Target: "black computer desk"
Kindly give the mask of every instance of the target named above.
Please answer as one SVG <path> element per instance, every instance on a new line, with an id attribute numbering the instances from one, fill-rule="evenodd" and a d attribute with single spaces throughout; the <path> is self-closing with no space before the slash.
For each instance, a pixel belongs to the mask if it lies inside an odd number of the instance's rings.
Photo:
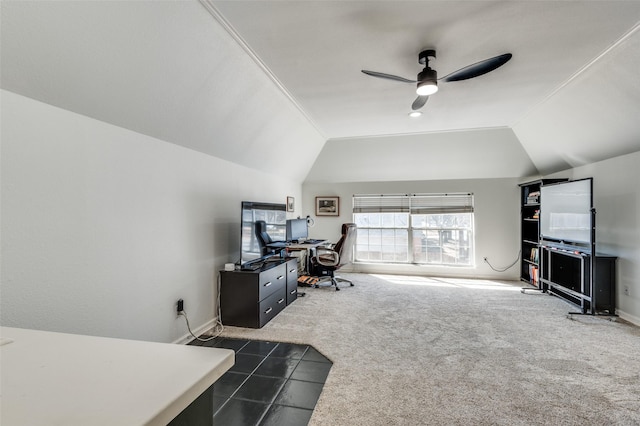
<path id="1" fill-rule="evenodd" d="M 304 275 L 310 275 L 310 260 L 313 256 L 316 249 L 321 246 L 326 246 L 330 244 L 327 240 L 314 240 L 311 242 L 305 242 L 295 243 L 291 242 L 287 243 L 284 247 L 291 256 L 291 252 L 298 251 L 304 252 L 304 256 L 295 256 L 300 258 L 300 261 L 298 273 L 299 276 Z"/>

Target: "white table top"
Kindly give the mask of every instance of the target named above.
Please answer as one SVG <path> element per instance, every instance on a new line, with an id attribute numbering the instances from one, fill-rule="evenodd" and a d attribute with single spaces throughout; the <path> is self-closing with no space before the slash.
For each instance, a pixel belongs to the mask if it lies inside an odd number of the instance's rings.
<path id="1" fill-rule="evenodd" d="M 19 425 L 166 425 L 234 364 L 234 354 L 232 350 L 77 335 L 4 327 L 0 327 L 0 392 L 1 403 L 0 424 L 8 426 Z"/>

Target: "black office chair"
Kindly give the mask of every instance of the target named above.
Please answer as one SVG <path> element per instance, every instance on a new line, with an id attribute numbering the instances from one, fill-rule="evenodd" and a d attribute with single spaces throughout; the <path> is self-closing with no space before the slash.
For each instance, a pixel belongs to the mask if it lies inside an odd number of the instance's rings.
<path id="1" fill-rule="evenodd" d="M 342 235 L 338 242 L 331 247 L 327 247 L 319 246 L 316 250 L 316 255 L 311 259 L 313 271 L 320 279 L 313 287 L 317 287 L 324 281 L 330 280 L 332 285 L 335 286 L 336 291 L 341 290 L 338 286 L 338 281 L 349 283 L 351 287 L 355 285 L 349 280 L 335 276 L 335 271 L 352 262 L 353 254 L 353 248 L 355 241 L 356 231 L 357 227 L 355 223 L 346 223 L 342 225 Z"/>
<path id="2" fill-rule="evenodd" d="M 267 246 L 273 242 L 267 231 L 267 226 L 265 221 L 259 220 L 255 222 L 255 234 L 261 251 L 261 255 L 264 256 L 270 253 L 272 253 L 275 251 Z"/>

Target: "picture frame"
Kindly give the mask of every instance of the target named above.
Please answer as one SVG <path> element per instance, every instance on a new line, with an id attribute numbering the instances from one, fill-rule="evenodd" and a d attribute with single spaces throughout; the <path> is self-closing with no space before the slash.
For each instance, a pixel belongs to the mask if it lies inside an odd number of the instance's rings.
<path id="1" fill-rule="evenodd" d="M 286 203 L 286 211 L 289 212 L 294 212 L 295 208 L 295 201 L 294 197 L 290 196 L 287 196 Z"/>
<path id="2" fill-rule="evenodd" d="M 335 196 L 316 196 L 316 216 L 339 216 L 339 197 Z"/>

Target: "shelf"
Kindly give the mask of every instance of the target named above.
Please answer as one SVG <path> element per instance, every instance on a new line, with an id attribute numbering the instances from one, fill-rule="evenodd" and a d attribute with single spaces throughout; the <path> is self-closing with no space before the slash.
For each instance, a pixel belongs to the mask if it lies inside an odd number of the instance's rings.
<path id="1" fill-rule="evenodd" d="M 532 260 L 534 253 L 540 254 L 540 244 L 539 240 L 540 226 L 540 218 L 535 216 L 539 216 L 542 198 L 540 198 L 541 188 L 544 185 L 566 180 L 567 179 L 540 179 L 535 181 L 519 184 L 520 190 L 520 224 L 521 254 L 520 258 L 521 280 L 544 292 L 547 291 L 545 284 L 540 280 L 541 276 L 542 262 Z M 535 276 L 536 280 L 532 279 L 532 269 L 536 269 Z"/>

